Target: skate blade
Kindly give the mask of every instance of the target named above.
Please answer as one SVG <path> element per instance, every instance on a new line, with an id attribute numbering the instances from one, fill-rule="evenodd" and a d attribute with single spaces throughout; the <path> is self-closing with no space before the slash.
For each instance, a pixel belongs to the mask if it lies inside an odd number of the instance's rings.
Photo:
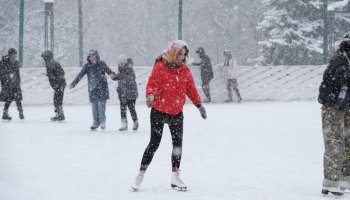
<path id="1" fill-rule="evenodd" d="M 138 192 L 139 190 L 140 189 L 134 188 L 132 185 L 131 187 L 132 191 L 134 192 Z"/>
<path id="2" fill-rule="evenodd" d="M 53 123 L 65 123 L 65 120 L 49 120 Z"/>
<path id="3" fill-rule="evenodd" d="M 332 190 L 327 188 L 323 188 L 322 190 L 322 194 L 325 196 L 329 194 L 330 193 L 336 198 L 341 198 L 344 194 L 345 193 L 341 190 L 340 189 L 335 191 L 332 189 Z"/>
<path id="4" fill-rule="evenodd" d="M 179 187 L 175 185 L 172 184 L 171 187 L 175 190 L 183 192 L 186 192 L 187 191 L 187 187 Z"/>

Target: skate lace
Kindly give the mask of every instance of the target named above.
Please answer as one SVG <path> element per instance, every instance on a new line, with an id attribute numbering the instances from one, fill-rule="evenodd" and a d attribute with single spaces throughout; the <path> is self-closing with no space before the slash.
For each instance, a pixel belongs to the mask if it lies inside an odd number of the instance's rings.
<path id="1" fill-rule="evenodd" d="M 178 170 L 176 173 L 175 171 L 175 176 L 177 180 L 179 183 L 183 184 L 185 183 L 181 180 L 180 176 L 180 172 Z"/>
<path id="2" fill-rule="evenodd" d="M 141 182 L 142 182 L 144 174 L 145 173 L 141 172 L 137 175 L 136 180 L 137 181 L 135 181 L 138 186 Z"/>

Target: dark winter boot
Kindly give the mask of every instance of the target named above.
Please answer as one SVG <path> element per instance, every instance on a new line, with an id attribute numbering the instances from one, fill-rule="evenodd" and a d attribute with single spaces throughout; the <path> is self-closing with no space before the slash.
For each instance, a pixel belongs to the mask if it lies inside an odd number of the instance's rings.
<path id="1" fill-rule="evenodd" d="M 62 107 L 59 107 L 56 109 L 55 110 L 56 115 L 55 116 L 50 118 L 52 122 L 53 121 L 61 121 L 65 120 L 65 118 Z"/>
<path id="2" fill-rule="evenodd" d="M 63 113 L 63 108 L 61 105 L 58 109 L 58 117 L 57 121 L 61 121 L 65 120 L 64 111 Z"/>
<path id="3" fill-rule="evenodd" d="M 98 125 L 95 124 L 91 125 L 90 129 L 93 131 L 97 129 L 99 125 Z"/>
<path id="4" fill-rule="evenodd" d="M 203 102 L 204 103 L 210 103 L 211 101 L 211 97 L 210 93 L 207 93 L 205 94 L 206 98 Z"/>
<path id="5" fill-rule="evenodd" d="M 126 131 L 128 128 L 127 119 L 123 118 L 121 119 L 122 125 L 120 129 L 119 127 L 119 131 Z"/>
<path id="6" fill-rule="evenodd" d="M 137 130 L 139 125 L 138 120 L 135 120 L 133 126 L 133 130 Z"/>
<path id="7" fill-rule="evenodd" d="M 208 98 L 204 100 L 203 103 L 210 103 L 211 102 L 211 98 Z"/>
<path id="8" fill-rule="evenodd" d="M 6 111 L 4 110 L 2 118 L 4 120 L 10 120 L 8 121 L 12 120 L 12 117 L 9 115 L 7 109 Z"/>
<path id="9" fill-rule="evenodd" d="M 56 112 L 55 116 L 50 118 L 51 121 L 57 121 L 58 117 L 58 113 L 56 111 L 55 114 Z"/>
<path id="10" fill-rule="evenodd" d="M 23 120 L 24 118 L 23 111 L 19 111 L 19 119 Z"/>
<path id="11" fill-rule="evenodd" d="M 233 97 L 232 92 L 230 87 L 227 88 L 228 92 L 228 99 L 224 101 L 226 102 L 224 103 L 229 103 L 233 101 Z"/>
<path id="12" fill-rule="evenodd" d="M 226 99 L 225 102 L 225 103 L 229 103 L 233 101 L 233 97 L 231 92 L 229 92 L 228 97 L 227 101 Z"/>

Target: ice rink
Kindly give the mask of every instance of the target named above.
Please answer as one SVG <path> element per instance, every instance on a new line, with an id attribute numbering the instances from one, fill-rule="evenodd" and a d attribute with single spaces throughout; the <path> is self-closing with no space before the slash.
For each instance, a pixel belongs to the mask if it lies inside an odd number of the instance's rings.
<path id="1" fill-rule="evenodd" d="M 323 177 L 323 142 L 321 126 L 320 105 L 315 101 L 305 101 L 301 102 L 244 102 L 240 104 L 205 104 L 209 119 L 203 120 L 195 106 L 189 104 L 184 107 L 184 133 L 183 154 L 181 166 L 181 177 L 188 186 L 188 192 L 178 192 L 170 188 L 171 168 L 171 140 L 168 127 L 165 128 L 161 144 L 146 174 L 139 192 L 133 192 L 130 187 L 137 173 L 143 152 L 149 141 L 149 109 L 144 105 L 136 105 L 140 123 L 139 131 L 119 132 L 120 120 L 119 106 L 107 106 L 107 130 L 89 131 L 92 119 L 90 106 L 65 106 L 66 122 L 54 123 L 48 119 L 53 115 L 53 106 L 24 106 L 25 121 L 19 121 L 14 104 L 11 108 L 12 122 L 0 122 L 0 200 L 140 200 L 168 200 L 172 199 L 201 200 L 309 200 L 324 199 L 321 193 L 321 184 Z M 128 115 L 130 130 L 132 125 L 130 115 Z M 348 198 L 349 194 L 345 194 L 344 198 Z"/>

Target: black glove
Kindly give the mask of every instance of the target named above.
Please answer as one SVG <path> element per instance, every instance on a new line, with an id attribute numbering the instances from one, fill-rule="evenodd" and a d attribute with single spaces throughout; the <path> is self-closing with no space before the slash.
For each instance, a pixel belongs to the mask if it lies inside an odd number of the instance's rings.
<path id="1" fill-rule="evenodd" d="M 195 106 L 199 109 L 199 110 L 202 118 L 205 119 L 207 118 L 207 114 L 205 109 L 203 105 L 199 104 Z"/>

